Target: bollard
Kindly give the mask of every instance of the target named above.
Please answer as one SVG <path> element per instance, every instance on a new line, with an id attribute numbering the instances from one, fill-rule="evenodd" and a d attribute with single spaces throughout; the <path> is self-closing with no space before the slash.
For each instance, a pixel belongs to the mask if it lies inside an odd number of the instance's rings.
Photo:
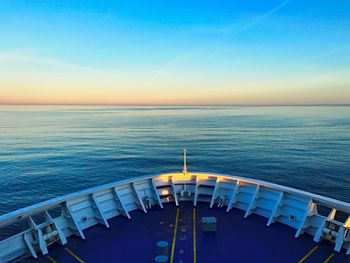
<path id="1" fill-rule="evenodd" d="M 155 262 L 158 263 L 168 263 L 168 256 L 163 255 L 159 255 L 155 257 Z"/>
<path id="2" fill-rule="evenodd" d="M 160 255 L 168 256 L 168 242 L 166 241 L 160 241 L 158 242 L 157 243 L 157 254 Z"/>

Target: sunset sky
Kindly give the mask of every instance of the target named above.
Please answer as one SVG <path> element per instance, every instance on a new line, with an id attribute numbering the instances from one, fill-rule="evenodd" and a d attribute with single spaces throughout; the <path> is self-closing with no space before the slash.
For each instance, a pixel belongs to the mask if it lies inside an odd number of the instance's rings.
<path id="1" fill-rule="evenodd" d="M 49 1 L 27 0 L 0 0 L 0 104 L 108 104 L 131 105 L 200 105 L 331 104 L 350 104 L 350 0 L 325 1 L 305 1 L 301 0 L 273 1 L 250 0 L 228 1 L 82 1 L 55 0 Z"/>

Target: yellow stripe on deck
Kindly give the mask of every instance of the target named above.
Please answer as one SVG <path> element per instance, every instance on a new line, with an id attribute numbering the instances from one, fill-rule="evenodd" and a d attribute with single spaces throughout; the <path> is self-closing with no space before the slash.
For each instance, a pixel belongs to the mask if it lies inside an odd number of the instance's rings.
<path id="1" fill-rule="evenodd" d="M 298 263 L 302 263 L 313 253 L 318 249 L 318 246 L 316 246 L 311 250 L 299 261 L 298 262 Z"/>
<path id="2" fill-rule="evenodd" d="M 197 262 L 196 251 L 196 211 L 194 207 L 193 210 L 193 262 L 195 263 Z"/>
<path id="3" fill-rule="evenodd" d="M 325 263 L 327 263 L 333 258 L 334 254 L 335 253 L 333 253 L 329 255 L 324 262 Z"/>
<path id="4" fill-rule="evenodd" d="M 47 257 L 49 261 L 53 263 L 57 263 L 57 261 L 50 256 Z"/>
<path id="5" fill-rule="evenodd" d="M 79 262 L 82 263 L 86 263 L 84 261 L 69 249 L 67 248 L 64 249 Z"/>
<path id="6" fill-rule="evenodd" d="M 179 208 L 177 208 L 176 217 L 174 231 L 172 244 L 171 255 L 170 259 L 170 263 L 173 263 L 174 257 L 175 248 L 176 238 L 177 230 L 179 215 Z"/>

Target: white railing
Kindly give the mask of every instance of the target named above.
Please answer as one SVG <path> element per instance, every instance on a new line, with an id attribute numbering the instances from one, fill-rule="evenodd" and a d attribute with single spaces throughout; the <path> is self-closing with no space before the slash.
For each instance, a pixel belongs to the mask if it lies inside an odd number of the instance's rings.
<path id="1" fill-rule="evenodd" d="M 211 207 L 215 205 L 224 209 L 228 212 L 233 212 L 233 208 L 245 210 L 245 217 L 255 214 L 266 217 L 268 226 L 277 221 L 296 229 L 295 238 L 305 233 L 313 235 L 316 242 L 323 240 L 335 240 L 335 250 L 340 251 L 343 247 L 350 255 L 350 204 L 333 199 L 299 190 L 258 180 L 217 174 L 197 173 L 172 173 L 166 174 L 154 175 L 125 180 L 96 187 L 59 197 L 40 203 L 0 216 L 0 231 L 3 233 L 5 227 L 17 224 L 19 222 L 27 222 L 27 229 L 0 241 L 0 262 L 6 262 L 27 254 L 37 258 L 39 253 L 47 254 L 50 246 L 53 242 L 66 243 L 70 235 L 76 235 L 84 239 L 84 229 L 99 224 L 109 227 L 108 220 L 113 217 L 120 216 L 131 218 L 130 212 L 139 208 L 146 213 L 155 205 L 163 207 L 163 203 L 174 201 L 177 205 L 182 201 L 192 201 L 195 206 L 199 202 L 207 202 Z M 53 217 L 52 209 L 59 210 L 59 215 Z M 40 222 L 36 218 L 41 218 Z"/>

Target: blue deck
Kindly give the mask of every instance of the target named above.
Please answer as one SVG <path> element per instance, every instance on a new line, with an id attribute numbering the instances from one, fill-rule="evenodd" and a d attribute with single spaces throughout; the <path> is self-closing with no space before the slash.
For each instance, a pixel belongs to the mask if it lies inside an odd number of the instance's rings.
<path id="1" fill-rule="evenodd" d="M 309 235 L 305 234 L 296 239 L 294 238 L 295 230 L 279 223 L 275 223 L 266 228 L 267 219 L 256 215 L 252 215 L 243 220 L 244 211 L 234 209 L 227 213 L 224 209 L 214 208 L 210 209 L 207 204 L 199 203 L 194 210 L 191 202 L 182 202 L 178 208 L 173 204 L 166 204 L 164 209 L 154 208 L 146 214 L 140 211 L 131 212 L 132 220 L 121 217 L 110 219 L 109 223 L 111 228 L 107 229 L 101 225 L 84 230 L 86 241 L 76 237 L 70 237 L 65 247 L 58 244 L 51 246 L 49 256 L 43 256 L 33 262 L 84 262 L 153 262 L 156 254 L 156 243 L 160 240 L 165 240 L 169 242 L 169 256 L 170 258 L 173 241 L 175 239 L 174 255 L 173 262 L 177 263 L 181 262 L 185 263 L 196 262 L 200 263 L 233 262 L 300 262 L 303 258 L 305 262 L 331 262 L 350 262 L 350 258 L 345 255 L 344 251 L 340 253 L 335 252 L 330 244 L 325 242 L 315 243 Z M 204 216 L 214 216 L 218 219 L 216 233 L 202 233 L 200 219 Z M 176 236 L 174 236 L 176 222 Z M 178 221 L 176 219 L 178 210 Z M 195 214 L 196 221 L 193 220 Z"/>

